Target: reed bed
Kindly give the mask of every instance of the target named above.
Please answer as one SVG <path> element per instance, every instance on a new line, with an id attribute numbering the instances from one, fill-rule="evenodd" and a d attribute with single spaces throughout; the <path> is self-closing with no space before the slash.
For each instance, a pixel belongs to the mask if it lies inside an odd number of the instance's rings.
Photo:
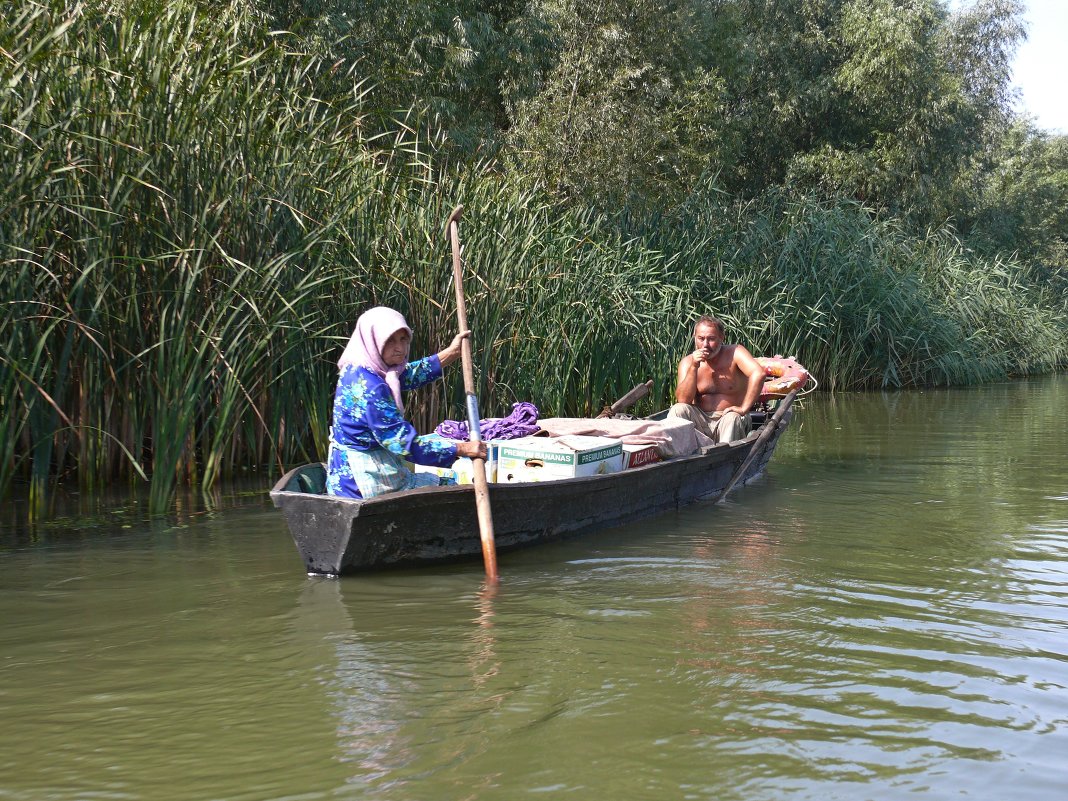
<path id="1" fill-rule="evenodd" d="M 919 240 L 855 205 L 778 197 L 738 204 L 708 190 L 671 215 L 640 221 L 557 205 L 544 193 L 487 165 L 440 168 L 430 143 L 399 123 L 391 142 L 366 140 L 362 124 L 365 96 L 356 78 L 349 99 L 318 97 L 316 77 L 333 66 L 293 51 L 286 35 L 266 36 L 240 4 L 216 6 L 210 17 L 181 2 L 138 15 L 136 3 L 122 15 L 55 0 L 24 4 L 0 23 L 0 493 L 27 481 L 32 515 L 46 515 L 51 483 L 75 478 L 84 488 L 148 480 L 153 511 L 169 509 L 180 484 L 210 488 L 244 470 L 270 470 L 324 456 L 337 358 L 359 312 L 376 303 L 395 305 L 414 323 L 417 356 L 446 345 L 456 328 L 445 220 L 456 202 L 466 206 L 461 228 L 482 411 L 486 416 L 505 415 L 516 400 L 533 400 L 545 414 L 590 415 L 647 377 L 657 380 L 652 407 L 669 401 L 677 359 L 688 350 L 693 318 L 704 311 L 721 315 L 735 338 L 756 352 L 796 354 L 828 387 L 853 388 L 978 382 L 1010 373 L 1049 370 L 1068 361 L 1064 297 L 1033 282 L 1013 260 L 980 260 L 944 231 Z M 409 406 L 420 429 L 462 414 L 460 370 Z"/>
<path id="2" fill-rule="evenodd" d="M 978 383 L 1008 376 L 1054 370 L 1068 362 L 1068 319 L 1063 292 L 1030 277 L 1027 267 L 1011 259 L 982 257 L 969 250 L 950 230 L 932 232 L 922 240 L 908 234 L 896 220 L 879 220 L 857 203 L 771 195 L 749 203 L 733 203 L 707 192 L 671 221 L 658 220 L 646 239 L 655 246 L 677 248 L 679 268 L 684 275 L 699 276 L 712 308 L 728 323 L 736 337 L 755 352 L 795 355 L 818 376 L 826 389 L 861 389 Z M 700 294 L 693 294 L 690 306 L 700 308 Z"/>

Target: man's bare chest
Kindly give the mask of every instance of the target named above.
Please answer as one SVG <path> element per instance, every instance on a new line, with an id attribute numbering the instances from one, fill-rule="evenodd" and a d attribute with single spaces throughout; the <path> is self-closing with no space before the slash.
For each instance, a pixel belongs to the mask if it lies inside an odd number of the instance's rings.
<path id="1" fill-rule="evenodd" d="M 732 393 L 738 385 L 738 372 L 730 362 L 723 364 L 703 365 L 698 374 L 698 393 L 703 394 L 717 394 Z"/>

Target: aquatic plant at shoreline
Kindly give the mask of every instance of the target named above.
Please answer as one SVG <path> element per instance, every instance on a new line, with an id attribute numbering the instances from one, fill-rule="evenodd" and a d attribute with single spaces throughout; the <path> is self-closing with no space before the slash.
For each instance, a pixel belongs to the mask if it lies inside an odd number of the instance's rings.
<path id="1" fill-rule="evenodd" d="M 251 53 L 249 22 L 237 12 L 208 18 L 191 7 L 168 6 L 152 21 L 56 4 L 23 6 L 19 18 L 6 21 L 1 41 L 12 58 L 4 63 L 0 115 L 5 122 L 3 174 L 3 314 L 5 383 L 13 383 L 0 490 L 17 470 L 30 478 L 31 507 L 39 505 L 49 477 L 76 464 L 80 482 L 91 484 L 151 473 L 153 507 L 165 507 L 178 477 L 212 483 L 235 451 L 263 463 L 307 435 L 272 423 L 259 404 L 280 372 L 303 370 L 304 352 L 290 365 L 287 349 L 304 347 L 284 338 L 294 304 L 324 297 L 314 264 L 332 257 L 345 232 L 338 230 L 336 195 L 358 204 L 365 188 L 355 179 L 340 182 L 326 204 L 318 201 L 333 176 L 379 175 L 381 167 L 360 147 L 356 104 L 326 112 L 307 84 L 315 64 L 268 40 Z"/>
<path id="2" fill-rule="evenodd" d="M 1068 321 L 1068 308 L 1063 292 L 1032 276 L 1024 265 L 1012 259 L 974 253 L 949 228 L 931 232 L 921 240 L 909 234 L 897 219 L 880 219 L 857 203 L 769 193 L 758 201 L 735 203 L 707 193 L 665 225 L 661 219 L 651 235 L 652 244 L 677 247 L 689 275 L 705 269 L 707 285 L 718 287 L 722 295 L 718 308 L 740 339 L 756 352 L 773 350 L 798 356 L 829 389 L 866 389 L 979 383 L 1011 375 L 1054 370 L 1068 359 L 1064 335 Z"/>
<path id="3" fill-rule="evenodd" d="M 446 344 L 456 327 L 444 220 L 457 202 L 467 206 L 461 227 L 482 409 L 487 416 L 506 413 L 515 400 L 533 400 L 546 414 L 589 415 L 648 377 L 657 380 L 655 403 L 667 402 L 695 314 L 710 311 L 725 317 L 732 336 L 757 352 L 797 354 L 829 387 L 853 388 L 978 382 L 1010 373 L 1052 369 L 1068 360 L 1064 298 L 1033 284 L 1017 262 L 975 258 L 947 231 L 919 240 L 856 205 L 777 196 L 739 204 L 708 188 L 672 214 L 637 220 L 553 204 L 547 195 L 486 163 L 442 168 L 426 156 L 434 145 L 399 123 L 390 143 L 363 139 L 361 88 L 343 104 L 316 96 L 312 75 L 329 66 L 287 49 L 284 34 L 266 38 L 236 4 L 207 17 L 193 7 L 172 3 L 149 21 L 56 3 L 28 5 L 0 23 L 0 121 L 0 496 L 18 479 L 29 481 L 31 508 L 44 513 L 50 482 L 75 477 L 85 487 L 144 479 L 151 482 L 151 508 L 166 510 L 180 482 L 210 487 L 240 468 L 271 469 L 324 456 L 337 355 L 359 312 L 376 302 L 398 306 L 414 324 L 416 355 Z M 409 406 L 420 429 L 461 414 L 459 370 Z"/>

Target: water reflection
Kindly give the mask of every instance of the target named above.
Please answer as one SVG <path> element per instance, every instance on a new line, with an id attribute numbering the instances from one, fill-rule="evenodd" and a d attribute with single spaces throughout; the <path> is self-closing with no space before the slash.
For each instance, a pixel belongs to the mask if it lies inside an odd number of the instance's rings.
<path id="1" fill-rule="evenodd" d="M 899 396 L 863 397 L 815 410 L 806 420 L 821 436 L 800 436 L 793 445 L 801 460 L 793 476 L 774 475 L 778 490 L 788 490 L 796 514 L 813 528 L 809 541 L 821 549 L 820 571 L 812 571 L 810 547 L 789 536 L 772 564 L 771 599 L 759 593 L 755 610 L 771 610 L 764 622 L 779 621 L 770 661 L 738 678 L 740 684 L 757 687 L 744 710 L 735 710 L 727 742 L 716 741 L 718 728 L 707 730 L 709 741 L 780 767 L 775 772 L 796 780 L 773 782 L 780 790 L 804 793 L 805 784 L 795 778 L 861 782 L 863 797 L 894 797 L 886 784 L 948 794 L 945 781 L 927 776 L 957 776 L 959 792 L 980 792 L 1005 782 L 996 765 L 1030 755 L 1032 786 L 1038 795 L 1065 784 L 1050 768 L 1055 745 L 1019 736 L 1063 739 L 1064 704 L 1049 693 L 1067 680 L 1065 645 L 1051 643 L 1066 622 L 1064 507 L 1050 506 L 1050 487 L 1063 482 L 1064 411 L 1031 385 L 998 388 L 979 403 L 958 404 L 952 393 L 937 393 L 934 405 Z M 989 465 L 981 459 L 981 438 L 990 428 L 997 455 Z M 992 769 L 962 771 L 948 768 L 963 758 Z M 734 591 L 749 611 L 754 593 L 738 585 Z M 729 646 L 713 666 L 739 660 Z M 753 638 L 748 645 L 759 659 L 765 638 Z M 885 410 L 889 425 L 872 425 Z M 1035 526 L 1034 518 L 1052 520 L 1052 526 Z M 1036 532 L 1051 531 L 1046 543 Z M 727 628 L 739 632 L 736 618 Z"/>
<path id="2" fill-rule="evenodd" d="M 469 663 L 474 687 L 481 688 L 492 678 L 499 674 L 500 664 L 495 648 L 494 618 L 495 614 L 494 603 L 500 592 L 499 583 L 484 583 L 478 594 L 476 625 L 472 630 L 471 636 L 472 644 L 472 653 Z"/>
<path id="3" fill-rule="evenodd" d="M 171 531 L 176 527 L 189 528 L 230 510 L 247 509 L 251 506 L 265 507 L 269 505 L 263 489 L 268 477 L 255 479 L 233 480 L 225 487 L 205 492 L 198 488 L 182 486 L 177 489 L 173 506 L 166 515 L 151 515 L 148 511 L 148 483 L 122 484 L 101 490 L 80 490 L 75 486 L 64 485 L 50 492 L 42 516 L 35 518 L 30 514 L 26 485 L 15 484 L 10 495 L 0 506 L 0 550 L 15 545 L 58 543 L 69 544 L 87 541 L 115 531 Z"/>
<path id="4" fill-rule="evenodd" d="M 405 693 L 404 668 L 395 666 L 387 671 L 370 647 L 354 635 L 352 622 L 341 600 L 340 585 L 336 580 L 312 578 L 301 596 L 302 610 L 319 619 L 319 624 L 332 623 L 324 639 L 331 651 L 329 664 L 334 665 L 334 674 L 328 685 L 330 704 L 337 719 L 339 760 L 350 764 L 358 771 L 349 779 L 371 783 L 389 776 L 411 760 L 411 746 L 401 733 L 403 713 L 391 700 Z"/>
<path id="5" fill-rule="evenodd" d="M 647 531 L 616 532 L 611 554 L 557 562 L 552 572 L 522 571 L 493 594 L 465 592 L 452 578 L 434 574 L 414 598 L 405 596 L 416 585 L 398 576 L 370 590 L 365 581 L 318 582 L 307 590 L 311 615 L 339 621 L 328 626 L 338 668 L 327 690 L 337 705 L 339 753 L 355 769 L 348 781 L 363 797 L 402 799 L 429 785 L 472 798 L 493 798 L 535 788 L 551 795 L 567 795 L 595 785 L 638 798 L 685 793 L 718 798 L 825 795 L 830 782 L 839 797 L 893 798 L 900 788 L 937 795 L 982 790 L 1004 763 L 1020 759 L 1020 745 L 1004 734 L 1064 738 L 1049 692 L 1065 689 L 1065 648 L 1037 656 L 1030 635 L 1020 630 L 1018 599 L 997 600 L 1024 577 L 1009 569 L 997 585 L 981 579 L 968 564 L 956 571 L 943 564 L 923 573 L 924 558 L 906 566 L 907 582 L 866 581 L 856 557 L 847 576 L 814 569 L 805 540 L 791 534 L 806 527 L 793 510 L 762 516 L 738 503 L 718 526 L 699 510 L 680 516 L 669 537 L 650 544 Z M 1032 761 L 1034 787 L 1053 786 L 1042 755 Z M 1052 621 L 1064 617 L 1066 594 L 1051 587 Z M 643 776 L 644 792 L 627 794 L 625 776 Z M 1045 569 L 1064 578 L 1063 553 Z M 1053 637 L 1041 616 L 1029 623 Z M 1051 547 L 1064 549 L 1064 530 Z M 963 766 L 989 765 L 993 773 Z M 332 609 L 318 611 L 324 597 Z"/>
<path id="6" fill-rule="evenodd" d="M 294 640 L 322 659 L 328 673 L 322 686 L 336 720 L 338 760 L 348 766 L 347 786 L 391 797 L 409 782 L 403 777 L 420 771 L 420 723 L 430 715 L 471 722 L 499 708 L 506 695 L 487 687 L 501 670 L 495 642 L 495 601 L 499 588 L 485 584 L 476 594 L 452 580 L 442 583 L 443 594 L 430 590 L 406 599 L 385 590 L 390 599 L 379 597 L 368 605 L 365 593 L 356 583 L 323 578 L 310 578 L 300 593 L 298 609 L 292 624 Z M 491 743 L 479 728 L 477 736 L 453 737 L 440 758 L 448 760 L 466 757 Z M 428 627 L 443 627 L 459 635 L 454 641 L 454 661 L 466 668 L 457 674 L 441 656 L 440 649 L 450 650 L 448 640 L 425 636 Z M 459 613 L 456 619 L 439 618 L 434 611 L 444 609 Z M 411 588 L 404 583 L 393 586 L 402 594 Z"/>
<path id="7" fill-rule="evenodd" d="M 1068 742 L 1068 477 L 1065 466 L 1068 378 L 974 391 L 812 399 L 778 453 L 770 474 L 718 506 L 696 506 L 656 519 L 505 556 L 499 590 L 483 591 L 478 564 L 330 579 L 305 579 L 282 520 L 264 508 L 197 513 L 133 531 L 116 529 L 0 549 L 0 798 L 58 801 L 87 798 L 344 799 L 407 801 L 420 798 L 510 799 L 532 794 L 554 798 L 858 799 L 1026 797 L 1029 801 L 1060 801 L 1068 784 L 1062 764 Z"/>

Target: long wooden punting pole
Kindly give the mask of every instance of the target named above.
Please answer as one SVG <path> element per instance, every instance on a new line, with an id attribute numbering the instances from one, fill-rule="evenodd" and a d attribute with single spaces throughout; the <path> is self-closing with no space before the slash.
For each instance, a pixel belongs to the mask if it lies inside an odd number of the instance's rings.
<path id="1" fill-rule="evenodd" d="M 760 434 L 750 450 L 748 455 L 720 495 L 715 498 L 713 503 L 718 503 L 723 501 L 743 475 L 764 445 L 778 427 L 781 419 L 787 410 L 793 403 L 798 393 L 797 388 L 787 394 L 776 410 L 771 419 L 766 422 Z"/>
<path id="2" fill-rule="evenodd" d="M 492 584 L 499 583 L 493 524 L 484 459 L 474 458 L 473 463 L 473 480 L 482 548 L 487 579 Z M 461 254 L 458 225 L 463 207 L 458 205 L 449 217 L 447 225 L 451 243 L 459 331 L 467 330 L 467 316 L 462 281 Z M 479 416 L 472 359 L 471 337 L 463 339 L 461 352 L 469 430 L 469 441 L 480 442 Z"/>

